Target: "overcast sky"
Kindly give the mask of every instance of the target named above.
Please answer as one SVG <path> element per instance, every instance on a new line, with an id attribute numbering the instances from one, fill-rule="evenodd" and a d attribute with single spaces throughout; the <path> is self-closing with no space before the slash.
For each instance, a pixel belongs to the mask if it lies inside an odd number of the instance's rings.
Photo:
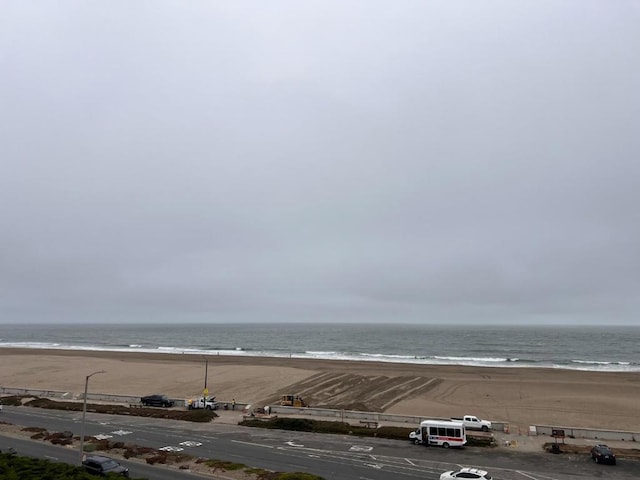
<path id="1" fill-rule="evenodd" d="M 0 25 L 0 322 L 315 322 L 613 323 L 638 325 L 640 315 L 640 1 L 337 0 L 301 1 L 15 1 L 2 2 Z"/>

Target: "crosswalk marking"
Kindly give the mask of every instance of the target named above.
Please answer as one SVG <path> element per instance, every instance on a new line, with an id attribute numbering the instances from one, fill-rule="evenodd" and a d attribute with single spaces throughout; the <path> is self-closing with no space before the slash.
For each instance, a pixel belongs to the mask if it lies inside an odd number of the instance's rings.
<path id="1" fill-rule="evenodd" d="M 184 450 L 182 447 L 166 446 L 158 449 L 158 450 L 162 451 L 173 452 L 179 452 Z"/>
<path id="2" fill-rule="evenodd" d="M 353 445 L 350 449 L 350 451 L 357 451 L 364 452 L 368 452 L 373 450 L 373 447 L 371 446 L 367 446 Z"/>
<path id="3" fill-rule="evenodd" d="M 183 442 L 182 442 L 178 445 L 189 447 L 197 447 L 202 445 L 202 443 L 201 442 L 191 441 L 185 441 Z"/>

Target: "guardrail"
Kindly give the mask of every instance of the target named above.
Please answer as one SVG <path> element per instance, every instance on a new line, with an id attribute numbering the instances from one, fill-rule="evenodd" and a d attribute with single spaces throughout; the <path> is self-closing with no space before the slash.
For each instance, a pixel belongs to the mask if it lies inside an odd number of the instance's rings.
<path id="1" fill-rule="evenodd" d="M 561 430 L 565 438 L 576 438 L 602 440 L 617 441 L 625 441 L 636 442 L 640 437 L 640 432 L 608 430 L 604 430 L 581 428 L 563 426 L 533 425 L 534 432 L 531 434 L 540 435 L 546 435 L 553 437 L 554 432 Z"/>

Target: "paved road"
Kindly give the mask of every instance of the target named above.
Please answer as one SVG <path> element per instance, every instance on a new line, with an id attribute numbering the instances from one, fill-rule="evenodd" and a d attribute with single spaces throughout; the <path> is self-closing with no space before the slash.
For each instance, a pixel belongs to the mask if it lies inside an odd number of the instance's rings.
<path id="1" fill-rule="evenodd" d="M 42 442 L 38 442 L 0 436 L 0 449 L 4 452 L 8 447 L 12 447 L 20 454 L 33 457 L 46 459 L 56 462 L 72 464 L 77 464 L 79 461 L 79 455 L 77 450 L 71 450 L 64 447 L 54 446 L 48 443 Z M 176 470 L 151 466 L 141 462 L 117 459 L 117 461 L 129 468 L 133 478 L 145 478 L 151 480 L 178 480 L 182 478 L 189 478 L 195 480 L 212 480 L 218 478 L 222 479 L 224 477 L 204 476 L 200 476 L 192 474 L 186 474 Z"/>
<path id="2" fill-rule="evenodd" d="M 438 479 L 443 471 L 465 466 L 478 466 L 489 470 L 496 480 L 574 480 L 578 478 L 601 478 L 627 480 L 640 478 L 640 462 L 621 460 L 616 467 L 593 464 L 586 455 L 574 456 L 516 452 L 506 449 L 467 448 L 460 450 L 418 446 L 405 442 L 374 438 L 361 438 L 350 436 L 326 435 L 251 428 L 219 423 L 197 424 L 175 421 L 88 413 L 85 431 L 89 435 L 102 435 L 132 443 L 158 448 L 182 448 L 187 453 L 203 457 L 240 462 L 252 466 L 281 471 L 298 471 L 315 473 L 329 480 L 390 480 Z M 22 407 L 5 407 L 2 420 L 20 425 L 45 427 L 51 431 L 70 430 L 77 434 L 80 429 L 80 414 Z M 145 476 L 152 480 L 165 480 L 164 472 L 152 469 L 150 473 L 139 473 L 137 464 L 131 464 L 132 476 Z M 172 479 L 193 476 L 183 472 L 172 471 Z M 6 438 L 0 437 L 0 441 L 6 445 Z"/>

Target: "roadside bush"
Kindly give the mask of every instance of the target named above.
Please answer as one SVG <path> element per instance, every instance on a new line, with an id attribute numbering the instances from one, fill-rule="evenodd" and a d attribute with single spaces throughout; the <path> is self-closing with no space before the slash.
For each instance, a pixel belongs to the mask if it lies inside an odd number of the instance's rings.
<path id="1" fill-rule="evenodd" d="M 89 444 L 90 444 L 94 445 L 95 451 L 107 451 L 111 449 L 112 447 L 112 442 L 106 439 L 99 440 L 94 437 L 89 437 L 88 440 Z"/>
<path id="2" fill-rule="evenodd" d="M 63 463 L 55 463 L 48 460 L 45 460 L 8 454 L 0 454 L 0 477 L 4 480 L 92 480 L 96 478 L 89 474 L 79 467 Z"/>
<path id="3" fill-rule="evenodd" d="M 142 447 L 135 445 L 126 445 L 124 454 L 123 454 L 125 458 L 138 457 L 150 454 L 156 450 L 149 447 Z"/>
<path id="4" fill-rule="evenodd" d="M 215 470 L 232 471 L 240 470 L 246 467 L 245 465 L 228 461 L 214 460 L 207 460 L 203 463 L 209 467 Z"/>
<path id="5" fill-rule="evenodd" d="M 492 437 L 473 437 L 467 436 L 467 446 L 474 446 L 487 447 L 495 445 L 495 439 Z"/>
<path id="6" fill-rule="evenodd" d="M 328 434 L 348 434 L 358 436 L 387 438 L 391 439 L 406 440 L 412 429 L 401 427 L 391 427 L 369 428 L 358 426 L 353 426 L 346 423 L 338 422 L 320 421 L 302 418 L 290 418 L 282 417 L 267 420 L 255 419 L 244 420 L 238 424 L 252 427 L 300 431 Z"/>
<path id="7" fill-rule="evenodd" d="M 23 430 L 21 431 L 30 432 L 45 433 L 48 431 L 44 428 L 38 427 L 26 427 L 21 429 Z"/>
<path id="8" fill-rule="evenodd" d="M 217 415 L 214 411 L 201 409 L 195 410 L 185 410 L 165 409 L 149 407 L 136 408 L 132 408 L 128 406 L 104 404 L 87 404 L 87 411 L 98 413 L 107 414 L 138 416 L 153 418 L 162 418 L 203 423 L 211 422 Z M 27 397 L 32 399 L 28 401 L 24 405 L 37 408 L 43 408 L 70 411 L 82 411 L 84 404 L 77 402 L 62 402 L 46 398 L 39 398 Z M 17 405 L 22 405 L 21 400 L 17 400 Z"/>
<path id="9" fill-rule="evenodd" d="M 167 456 L 166 452 L 157 452 L 159 453 L 151 457 L 146 458 L 146 463 L 152 465 L 157 464 L 155 463 L 166 464 L 167 462 Z"/>
<path id="10" fill-rule="evenodd" d="M 1 398 L 2 402 L 4 405 L 15 406 L 21 406 L 23 398 L 31 398 L 33 397 L 13 396 L 7 396 Z"/>

